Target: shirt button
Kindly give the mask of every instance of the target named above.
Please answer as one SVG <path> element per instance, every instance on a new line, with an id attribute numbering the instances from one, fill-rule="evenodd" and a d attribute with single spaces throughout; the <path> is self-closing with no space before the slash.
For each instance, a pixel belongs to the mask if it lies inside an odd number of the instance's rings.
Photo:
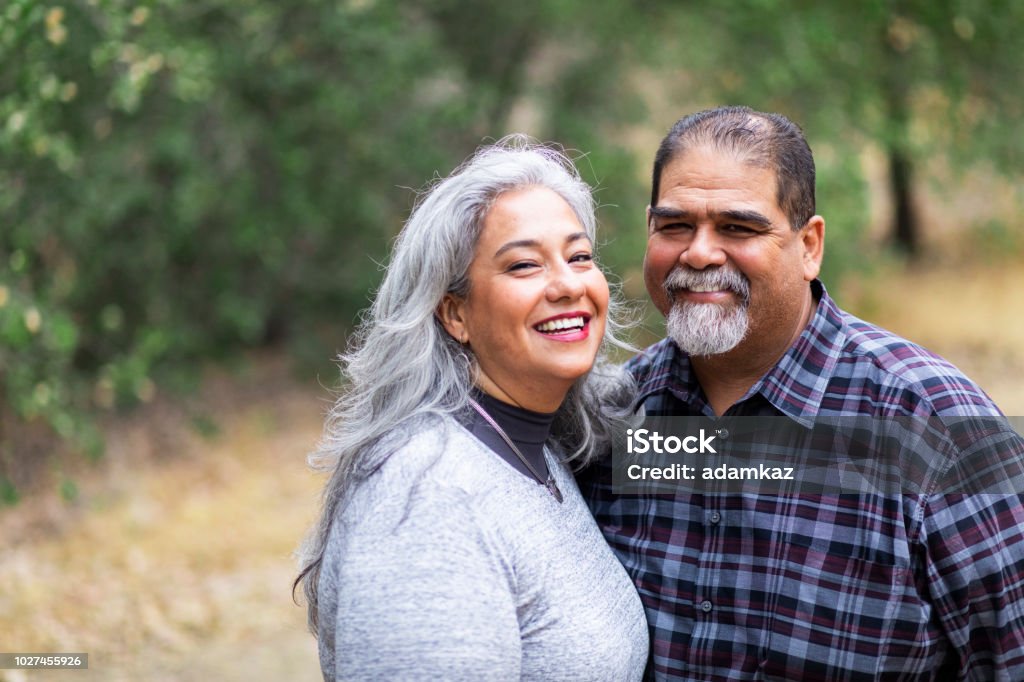
<path id="1" fill-rule="evenodd" d="M 711 602 L 708 600 L 704 600 L 700 606 L 701 610 L 705 613 L 707 613 L 711 611 L 713 607 Z"/>
<path id="2" fill-rule="evenodd" d="M 729 430 L 726 428 L 722 428 L 717 430 L 717 434 L 722 440 L 726 440 L 729 438 L 730 434 Z"/>
<path id="3" fill-rule="evenodd" d="M 711 524 L 716 525 L 721 521 L 721 514 L 717 511 L 713 511 L 710 516 L 710 520 Z"/>

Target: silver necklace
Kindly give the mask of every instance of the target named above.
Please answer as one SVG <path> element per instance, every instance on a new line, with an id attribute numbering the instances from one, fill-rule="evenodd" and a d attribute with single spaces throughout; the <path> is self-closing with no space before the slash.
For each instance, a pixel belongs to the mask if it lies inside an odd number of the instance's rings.
<path id="1" fill-rule="evenodd" d="M 549 469 L 547 478 L 542 477 L 505 432 L 491 416 L 474 400 L 470 397 L 469 401 L 471 405 L 504 441 L 539 483 L 545 486 L 558 503 L 563 503 L 563 496 L 554 479 Z"/>

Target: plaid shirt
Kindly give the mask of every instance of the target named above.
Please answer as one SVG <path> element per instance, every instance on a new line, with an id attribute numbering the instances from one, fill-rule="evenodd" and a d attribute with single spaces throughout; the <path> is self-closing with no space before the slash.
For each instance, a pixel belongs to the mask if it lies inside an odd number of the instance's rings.
<path id="1" fill-rule="evenodd" d="M 668 495 L 622 496 L 611 493 L 611 463 L 606 460 L 579 475 L 581 486 L 607 539 L 635 581 L 646 608 L 652 639 L 648 676 L 668 680 L 1024 680 L 1024 498 L 1020 495 L 874 495 L 866 494 L 768 496 L 682 492 Z M 800 422 L 816 416 L 901 416 L 1000 415 L 989 398 L 952 365 L 924 349 L 839 310 L 819 282 L 812 283 L 819 305 L 810 323 L 791 350 L 725 414 L 744 416 L 784 415 Z M 649 415 L 714 416 L 690 367 L 689 358 L 668 340 L 655 344 L 627 365 L 639 382 L 639 402 Z M 1019 465 L 1019 441 L 1012 456 Z"/>

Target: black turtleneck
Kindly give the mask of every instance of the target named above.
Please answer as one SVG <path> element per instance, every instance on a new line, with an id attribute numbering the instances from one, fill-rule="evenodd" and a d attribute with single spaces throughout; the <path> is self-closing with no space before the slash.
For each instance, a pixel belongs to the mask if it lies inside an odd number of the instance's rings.
<path id="1" fill-rule="evenodd" d="M 505 432 L 540 475 L 546 479 L 548 472 L 543 453 L 543 447 L 549 436 L 555 414 L 539 413 L 508 404 L 475 389 L 472 396 Z M 490 424 L 471 407 L 462 422 L 469 431 L 515 469 L 532 480 L 537 480 Z"/>

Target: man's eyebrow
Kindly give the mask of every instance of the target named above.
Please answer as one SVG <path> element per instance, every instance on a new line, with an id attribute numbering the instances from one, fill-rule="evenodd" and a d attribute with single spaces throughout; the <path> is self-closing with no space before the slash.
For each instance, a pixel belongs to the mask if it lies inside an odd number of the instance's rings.
<path id="1" fill-rule="evenodd" d="M 526 239 L 524 240 L 515 240 L 508 242 L 503 245 L 495 252 L 494 257 L 496 258 L 508 251 L 517 248 L 535 248 L 540 246 L 540 242 L 532 239 Z M 566 238 L 566 244 L 583 239 L 589 241 L 589 236 L 586 232 L 582 231 L 569 234 Z"/>
<path id="2" fill-rule="evenodd" d="M 767 228 L 772 226 L 772 220 L 756 211 L 739 209 L 741 210 L 725 210 L 718 213 L 718 216 L 727 220 L 756 225 Z"/>
<path id="3" fill-rule="evenodd" d="M 650 209 L 650 214 L 652 218 L 684 218 L 689 217 L 692 213 L 678 209 L 665 207 L 652 206 Z"/>
<path id="4" fill-rule="evenodd" d="M 772 226 L 772 221 L 767 217 L 757 211 L 741 209 L 729 209 L 713 213 L 715 220 L 726 220 L 750 224 L 768 228 Z M 672 219 L 692 219 L 693 213 L 680 209 L 665 207 L 650 207 L 651 218 Z"/>

